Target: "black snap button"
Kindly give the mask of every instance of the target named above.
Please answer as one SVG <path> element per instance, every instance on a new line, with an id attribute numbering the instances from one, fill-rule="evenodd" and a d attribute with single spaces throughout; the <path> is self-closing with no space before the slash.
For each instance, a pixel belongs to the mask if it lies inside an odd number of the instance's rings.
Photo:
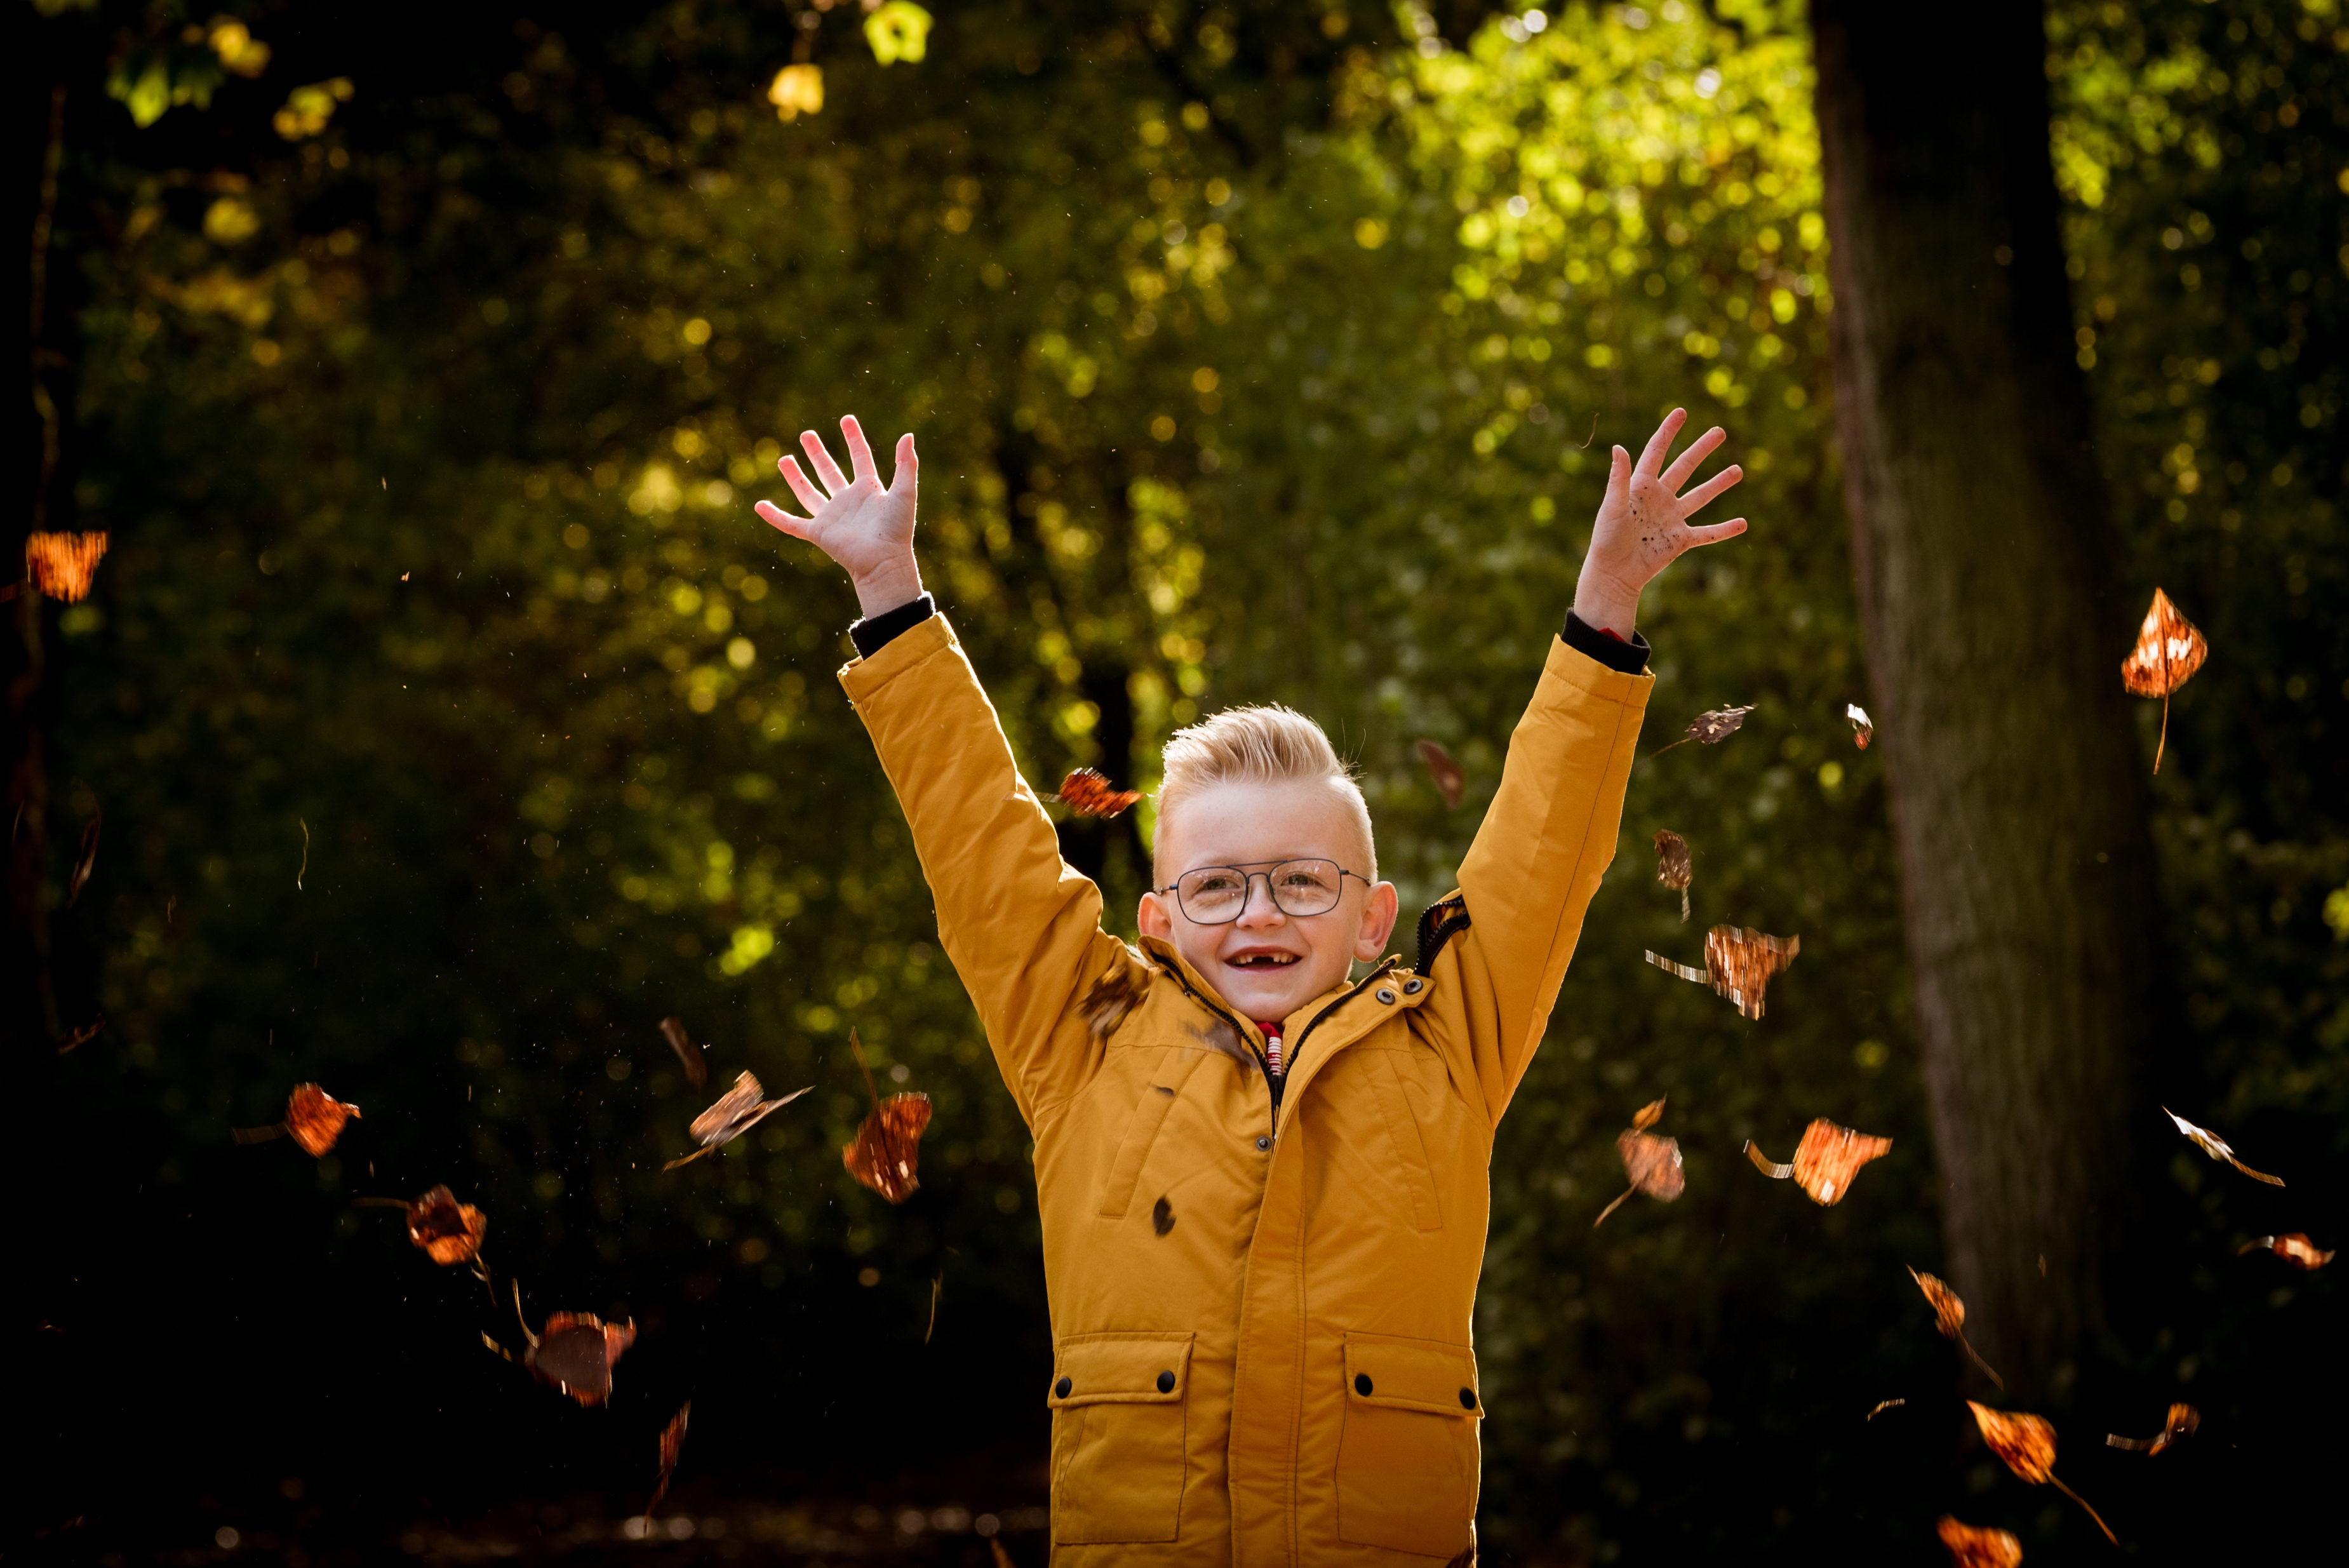
<path id="1" fill-rule="evenodd" d="M 1162 1394 L 1172 1393 L 1175 1386 L 1175 1375 L 1170 1370 L 1160 1372 L 1156 1380 L 1157 1390 Z"/>
<path id="2" fill-rule="evenodd" d="M 1478 1397 L 1472 1389 L 1463 1387 L 1459 1392 L 1459 1398 L 1464 1408 L 1474 1410 L 1476 1407 Z"/>
<path id="3" fill-rule="evenodd" d="M 1055 1384 L 1054 1392 L 1058 1397 L 1067 1398 L 1072 1391 L 1072 1379 L 1064 1376 Z"/>
<path id="4" fill-rule="evenodd" d="M 1268 1136 L 1259 1136 L 1256 1140 L 1255 1146 L 1258 1151 L 1268 1150 L 1271 1146 L 1272 1140 Z"/>
<path id="5" fill-rule="evenodd" d="M 1366 1374 L 1358 1374 L 1352 1382 L 1357 1394 L 1366 1397 L 1371 1395 L 1373 1388 L 1372 1379 Z"/>
<path id="6" fill-rule="evenodd" d="M 1396 994 L 1392 989 L 1383 987 L 1375 992 L 1376 999 L 1382 1003 L 1392 1004 L 1396 1000 Z"/>

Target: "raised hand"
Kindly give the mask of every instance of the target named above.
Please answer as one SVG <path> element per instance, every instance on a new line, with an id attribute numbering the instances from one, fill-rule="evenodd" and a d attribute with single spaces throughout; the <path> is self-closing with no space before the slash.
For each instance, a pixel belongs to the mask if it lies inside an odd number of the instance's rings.
<path id="1" fill-rule="evenodd" d="M 1629 637 L 1633 630 L 1640 592 L 1670 563 L 1689 549 L 1731 538 L 1746 531 L 1744 517 L 1708 525 L 1692 525 L 1686 519 L 1743 479 L 1743 469 L 1733 464 L 1682 494 L 1701 463 L 1726 440 L 1720 427 L 1707 431 L 1666 468 L 1663 462 L 1686 421 L 1685 410 L 1675 410 L 1661 423 L 1635 465 L 1624 447 L 1614 446 L 1609 481 L 1578 585 L 1574 611 L 1587 624 Z"/>
<path id="2" fill-rule="evenodd" d="M 854 477 L 844 476 L 814 431 L 804 431 L 800 440 L 816 476 L 812 482 L 794 457 L 786 454 L 777 463 L 781 475 L 810 516 L 798 516 L 763 499 L 755 505 L 758 515 L 778 530 L 814 544 L 851 576 L 864 616 L 873 617 L 918 597 L 923 591 L 914 552 L 918 466 L 914 435 L 907 433 L 896 443 L 893 480 L 885 487 L 871 450 L 857 421 L 850 415 L 840 423 Z"/>

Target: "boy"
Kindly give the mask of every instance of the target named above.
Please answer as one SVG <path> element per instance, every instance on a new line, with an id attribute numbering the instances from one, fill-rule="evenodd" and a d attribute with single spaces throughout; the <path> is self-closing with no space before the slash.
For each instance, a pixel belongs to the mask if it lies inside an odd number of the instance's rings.
<path id="1" fill-rule="evenodd" d="M 1363 797 L 1317 725 L 1283 709 L 1237 710 L 1182 731 L 1169 743 L 1139 950 L 1101 930 L 1099 889 L 1060 859 L 1053 827 L 1019 774 L 989 701 L 921 584 L 913 549 L 917 463 L 913 436 L 902 436 L 886 488 L 857 422 L 842 421 L 854 478 L 843 474 L 813 431 L 802 436 L 814 481 L 789 456 L 778 465 L 809 517 L 758 504 L 768 524 L 819 546 L 852 576 L 864 617 L 850 632 L 861 657 L 840 672 L 909 818 L 947 953 L 977 1003 L 1003 1076 L 1032 1133 L 1055 1353 L 1050 1472 L 1054 1563 L 1278 1565 L 1473 1563 L 1482 1413 L 1470 1324 L 1486 1231 L 1493 1131 L 1542 1035 L 1588 902 L 1610 857 L 1651 678 L 1634 623 L 1640 589 L 1682 550 L 1744 532 L 1744 519 L 1698 528 L 1686 518 L 1743 477 L 1734 465 L 1679 494 L 1723 435 L 1715 428 L 1663 467 L 1685 415 L 1675 410 L 1634 463 L 1618 446 L 1574 605 L 1512 742 L 1501 785 L 1450 894 L 1421 917 L 1414 967 L 1381 958 L 1397 917 L 1395 888 L 1379 879 Z"/>

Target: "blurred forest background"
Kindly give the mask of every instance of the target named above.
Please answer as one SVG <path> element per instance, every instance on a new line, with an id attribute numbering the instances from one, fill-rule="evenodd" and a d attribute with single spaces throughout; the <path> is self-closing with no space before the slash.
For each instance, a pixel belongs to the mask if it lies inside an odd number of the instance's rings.
<path id="1" fill-rule="evenodd" d="M 22 602 L 18 877 L 44 909 L 49 993 L 12 996 L 11 1550 L 43 1560 L 274 1553 L 287 1562 L 600 1552 L 647 1497 L 661 1422 L 694 1400 L 671 1515 L 735 1523 L 669 1552 L 746 1549 L 978 1563 L 983 1512 L 1019 1563 L 1043 1562 L 1046 1324 L 1028 1141 L 936 935 L 900 815 L 833 675 L 855 607 L 836 569 L 751 516 L 781 450 L 844 412 L 923 441 L 925 561 L 1036 782 L 1083 763 L 1147 789 L 1168 730 L 1222 704 L 1278 700 L 1319 715 L 1361 764 L 1387 869 L 1413 909 L 1446 889 L 1571 589 L 1607 460 L 1677 403 L 1731 430 L 1751 535 L 1672 568 L 1644 611 L 1657 655 L 1650 751 L 1702 708 L 1757 703 L 1742 733 L 1645 762 L 1547 1043 L 1502 1131 L 1477 1343 L 1490 1399 L 1481 1536 L 1494 1563 L 1933 1561 L 1938 1514 L 2016 1530 L 2036 1563 L 2109 1552 L 2060 1497 L 2013 1480 L 1971 1438 L 1956 1359 L 1904 1271 L 1941 1269 L 1939 1190 L 1913 1029 L 1882 748 L 1856 750 L 1843 705 L 1868 701 L 1838 465 L 1811 45 L 1799 5 L 1049 0 L 349 5 L 10 0 L 13 249 L 49 214 L 29 365 L 54 422 L 19 416 L 21 496 L 55 434 L 46 525 L 111 535 L 86 603 Z M 2076 338 L 2118 521 L 2112 679 L 2157 583 L 2210 636 L 2209 668 L 2176 698 L 2152 798 L 2181 1065 L 2150 1094 L 2291 1184 L 2251 1186 L 2154 1124 L 2142 1178 L 2160 1267 L 2087 1378 L 2014 1393 L 2062 1429 L 2061 1473 L 2151 1561 L 2239 1546 L 2320 1497 L 2344 1458 L 2340 1279 L 2235 1249 L 2280 1230 L 2337 1246 L 2349 1185 L 2349 20 L 2333 0 L 2053 0 L 2046 57 Z M 410 1249 L 395 1214 L 352 1206 L 443 1182 L 489 1212 L 488 1261 L 530 1305 L 636 1320 L 610 1407 L 581 1411 L 481 1349 L 512 1309 Z M 934 1096 L 918 1196 L 894 1210 L 848 1179 L 838 1154 L 866 1106 L 851 1028 L 883 1077 Z M 817 1089 L 719 1157 L 663 1175 L 700 1106 L 656 1028 L 670 1013 L 708 1044 L 713 1076 Z M 1803 938 L 1760 1023 L 1641 962 L 1728 921 Z M 1782 1158 L 1814 1115 L 1897 1139 L 1833 1210 L 1745 1168 L 1746 1137 Z M 1589 1221 L 1621 1186 L 1613 1134 L 1661 1095 L 1687 1156 L 1687 1196 Z M 330 1157 L 231 1143 L 308 1079 L 365 1109 Z M 1067 837 L 1130 921 L 1148 813 Z M 1654 880 L 1649 838 L 1670 826 L 1695 846 L 1694 920 Z M 2155 1430 L 2171 1398 L 2201 1407 L 2198 1439 L 2152 1460 L 2100 1443 Z M 1448 811 L 1412 750 L 1429 736 L 1463 761 L 1469 799 Z M 67 898 L 87 826 L 102 819 L 94 875 Z"/>

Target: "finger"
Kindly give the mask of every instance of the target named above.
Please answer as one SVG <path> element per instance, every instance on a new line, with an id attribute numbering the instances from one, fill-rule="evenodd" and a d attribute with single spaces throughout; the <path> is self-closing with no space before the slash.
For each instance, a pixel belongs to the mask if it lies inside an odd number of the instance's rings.
<path id="1" fill-rule="evenodd" d="M 815 475 L 823 484 L 828 493 L 835 495 L 848 487 L 849 483 L 829 453 L 823 441 L 812 431 L 802 431 L 801 442 L 809 458 Z"/>
<path id="2" fill-rule="evenodd" d="M 892 495 L 913 493 L 917 483 L 918 462 L 914 434 L 908 432 L 901 436 L 894 455 L 894 471 L 889 491 Z"/>
<path id="3" fill-rule="evenodd" d="M 1618 444 L 1611 448 L 1610 466 L 1606 493 L 1602 505 L 1609 508 L 1626 504 L 1631 470 L 1631 461 L 1625 448 Z"/>
<path id="4" fill-rule="evenodd" d="M 754 512 L 764 521 L 773 527 L 796 538 L 812 539 L 812 520 L 800 517 L 786 512 L 772 503 L 762 500 L 754 504 Z"/>
<path id="5" fill-rule="evenodd" d="M 1725 441 L 1725 432 L 1717 426 L 1707 431 L 1673 462 L 1661 477 L 1668 488 L 1676 493 L 1685 484 L 1705 458 Z"/>
<path id="6" fill-rule="evenodd" d="M 842 418 L 841 428 L 852 462 L 852 469 L 856 481 L 861 482 L 870 479 L 878 486 L 877 466 L 870 447 L 857 420 L 852 415 Z"/>
<path id="7" fill-rule="evenodd" d="M 1635 471 L 1652 477 L 1659 474 L 1663 459 L 1687 418 L 1685 409 L 1675 409 L 1667 415 L 1644 448 Z"/>
<path id="8" fill-rule="evenodd" d="M 785 454 L 778 462 L 779 470 L 794 494 L 811 514 L 822 510 L 827 499 L 808 478 L 793 457 Z"/>
<path id="9" fill-rule="evenodd" d="M 1742 467 L 1732 465 L 1687 493 L 1680 501 L 1683 516 L 1693 514 L 1711 501 L 1740 482 L 1743 476 Z"/>
<path id="10" fill-rule="evenodd" d="M 1725 541 L 1743 534 L 1747 530 L 1747 520 L 1741 517 L 1723 524 L 1690 527 L 1687 532 L 1688 548 L 1695 548 Z"/>

